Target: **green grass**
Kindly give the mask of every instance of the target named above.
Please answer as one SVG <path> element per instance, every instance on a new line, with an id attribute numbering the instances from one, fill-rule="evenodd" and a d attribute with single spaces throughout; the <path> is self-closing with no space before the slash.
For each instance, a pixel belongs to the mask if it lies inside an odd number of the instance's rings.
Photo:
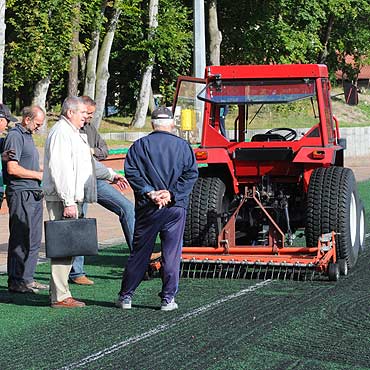
<path id="1" fill-rule="evenodd" d="M 258 284 L 259 280 L 181 279 L 177 300 L 180 308 L 176 311 L 165 313 L 158 310 L 160 301 L 157 295 L 161 288 L 161 281 L 157 278 L 141 283 L 134 297 L 132 310 L 120 310 L 114 307 L 113 303 L 120 288 L 122 267 L 127 259 L 127 247 L 120 245 L 99 251 L 99 256 L 86 258 L 85 269 L 96 284 L 92 286 L 70 285 L 73 296 L 87 303 L 87 308 L 71 310 L 65 309 L 56 310 L 49 307 L 49 300 L 46 292 L 35 295 L 17 295 L 6 292 L 6 276 L 0 276 L 0 370 L 80 368 L 85 369 L 171 370 L 175 369 L 224 370 L 279 370 L 283 369 L 360 370 L 370 369 L 370 279 L 369 268 L 370 248 L 361 256 L 355 269 L 346 277 L 333 284 L 325 280 L 316 282 L 274 281 L 253 291 L 248 290 Z M 359 191 L 368 211 L 370 206 L 369 181 L 359 183 Z M 42 282 L 48 282 L 50 266 L 46 264 L 38 265 L 36 279 Z"/>
<path id="2" fill-rule="evenodd" d="M 124 311 L 117 309 L 112 305 L 120 286 L 121 268 L 127 256 L 122 253 L 122 247 L 118 246 L 101 251 L 99 257 L 87 258 L 86 269 L 96 284 L 90 287 L 71 285 L 73 295 L 89 304 L 85 309 L 66 310 L 49 309 L 47 294 L 31 295 L 10 295 L 5 290 L 5 277 L 0 278 L 1 302 L 0 306 L 1 328 L 0 366 L 1 370 L 12 369 L 57 369 L 77 362 L 95 353 L 102 352 L 102 356 L 80 367 L 84 369 L 228 369 L 252 369 L 256 370 L 285 369 L 370 369 L 370 351 L 368 331 L 370 327 L 370 317 L 368 313 L 370 279 L 366 260 L 369 256 L 369 252 L 361 259 L 354 273 L 336 283 L 316 282 L 275 281 L 253 292 L 227 299 L 230 295 L 247 289 L 257 284 L 257 280 L 218 280 L 182 279 L 178 296 L 179 310 L 167 313 L 158 311 L 160 283 L 159 279 L 143 282 L 138 289 L 133 301 L 133 309 Z M 47 281 L 49 269 L 48 263 L 38 266 L 37 278 L 41 281 Z"/>
<path id="3" fill-rule="evenodd" d="M 127 259 L 127 247 L 120 245 L 99 251 L 99 256 L 86 258 L 85 269 L 96 284 L 92 286 L 70 285 L 73 296 L 86 302 L 88 306 L 82 309 L 50 309 L 47 291 L 36 295 L 17 295 L 6 292 L 6 275 L 0 276 L 0 370 L 78 368 L 70 365 L 77 361 L 82 369 L 112 369 L 147 370 L 158 369 L 263 370 L 280 369 L 361 370 L 370 369 L 370 298 L 369 247 L 359 260 L 355 269 L 347 276 L 334 283 L 325 280 L 316 282 L 274 281 L 253 291 L 248 290 L 258 284 L 259 280 L 181 279 L 177 300 L 180 309 L 166 313 L 158 310 L 160 300 L 157 294 L 162 286 L 159 278 L 141 283 L 134 297 L 132 310 L 118 310 L 113 304 L 120 287 L 122 267 Z M 359 190 L 369 216 L 370 200 L 369 188 L 370 181 L 359 183 Z M 37 266 L 36 280 L 48 282 L 50 265 L 46 263 Z M 99 352 L 101 356 L 91 357 L 91 362 L 83 364 L 79 361 Z"/>

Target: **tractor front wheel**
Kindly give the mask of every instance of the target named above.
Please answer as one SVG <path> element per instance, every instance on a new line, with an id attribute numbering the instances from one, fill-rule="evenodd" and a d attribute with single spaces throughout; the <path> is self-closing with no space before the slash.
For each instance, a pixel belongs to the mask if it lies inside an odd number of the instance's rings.
<path id="1" fill-rule="evenodd" d="M 225 195 L 226 187 L 223 181 L 217 177 L 200 177 L 197 181 L 193 188 L 190 198 L 184 234 L 184 246 L 216 246 L 218 235 L 224 225 L 224 214 L 227 210 L 229 204 L 228 197 Z"/>

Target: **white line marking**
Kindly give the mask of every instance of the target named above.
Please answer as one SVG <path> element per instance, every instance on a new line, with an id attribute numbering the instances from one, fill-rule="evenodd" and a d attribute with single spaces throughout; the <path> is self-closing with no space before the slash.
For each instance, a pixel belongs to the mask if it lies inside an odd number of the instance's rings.
<path id="1" fill-rule="evenodd" d="M 136 343 L 144 339 L 151 337 L 167 330 L 175 326 L 180 322 L 189 318 L 193 318 L 215 307 L 216 306 L 233 299 L 254 291 L 271 283 L 272 279 L 269 279 L 258 283 L 250 287 L 206 305 L 193 310 L 179 317 L 175 318 L 169 322 L 158 326 L 144 333 L 129 338 L 112 346 L 88 356 L 78 361 L 63 367 L 61 370 L 68 370 L 78 368 L 95 361 L 103 357 L 119 350 L 131 344 Z"/>

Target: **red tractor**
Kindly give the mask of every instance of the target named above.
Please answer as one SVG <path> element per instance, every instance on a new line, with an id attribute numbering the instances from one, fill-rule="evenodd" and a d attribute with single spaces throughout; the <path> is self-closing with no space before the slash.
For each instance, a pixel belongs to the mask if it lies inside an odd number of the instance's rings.
<path id="1" fill-rule="evenodd" d="M 176 118 L 178 134 L 193 143 L 200 174 L 192 192 L 187 217 L 182 258 L 182 276 L 282 278 L 304 278 L 324 275 L 335 281 L 355 266 L 359 252 L 364 243 L 365 231 L 364 208 L 360 199 L 353 171 L 343 166 L 346 142 L 340 135 L 338 122 L 332 112 L 330 93 L 331 89 L 326 65 L 287 65 L 210 66 L 206 68 L 205 78 L 179 77 L 173 109 Z M 294 129 L 310 125 L 308 129 Z"/>

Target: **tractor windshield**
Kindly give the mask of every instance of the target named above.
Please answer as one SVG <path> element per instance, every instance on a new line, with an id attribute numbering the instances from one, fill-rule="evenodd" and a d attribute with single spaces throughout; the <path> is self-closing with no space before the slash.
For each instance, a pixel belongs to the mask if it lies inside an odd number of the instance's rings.
<path id="1" fill-rule="evenodd" d="M 287 103 L 315 96 L 316 94 L 314 81 L 310 79 L 300 80 L 287 80 L 283 81 L 265 80 L 225 81 L 216 79 L 207 85 L 198 96 L 198 99 L 215 104 L 278 104 Z"/>
<path id="2" fill-rule="evenodd" d="M 208 130 L 215 131 L 221 135 L 223 140 L 231 142 L 248 141 L 255 135 L 279 128 L 283 128 L 290 132 L 294 130 L 298 133 L 290 140 L 297 140 L 320 121 L 318 105 L 317 82 L 314 78 L 301 78 L 237 79 L 223 79 L 215 75 L 208 82 L 204 79 L 188 78 L 182 78 L 178 86 L 174 109 L 177 134 L 192 143 L 200 143 L 202 139 L 206 140 L 208 146 L 211 137 Z M 329 123 L 328 132 L 333 130 Z"/>
<path id="3" fill-rule="evenodd" d="M 216 78 L 207 84 L 198 95 L 198 99 L 211 106 L 209 123 L 229 141 L 240 141 L 251 140 L 254 135 L 279 128 L 285 128 L 283 133 L 290 132 L 294 129 L 299 129 L 292 140 L 300 138 L 305 131 L 318 123 L 318 112 L 316 86 L 316 81 L 310 78 L 290 79 L 223 80 Z"/>

